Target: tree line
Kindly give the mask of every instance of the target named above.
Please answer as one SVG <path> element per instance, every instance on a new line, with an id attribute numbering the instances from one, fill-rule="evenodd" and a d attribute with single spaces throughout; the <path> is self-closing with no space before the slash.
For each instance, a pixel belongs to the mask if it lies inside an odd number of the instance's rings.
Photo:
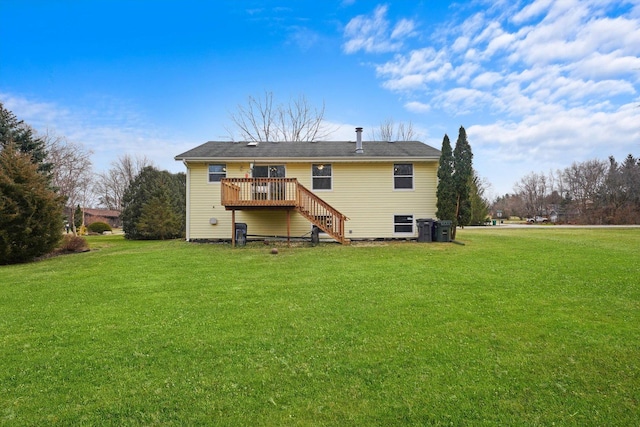
<path id="1" fill-rule="evenodd" d="M 63 238 L 64 223 L 72 225 L 72 232 L 76 235 L 77 215 L 82 215 L 82 209 L 95 203 L 110 209 L 121 211 L 126 239 L 160 239 L 180 237 L 184 234 L 186 218 L 185 212 L 186 180 L 184 173 L 172 174 L 166 171 L 160 171 L 144 158 L 120 157 L 107 172 L 96 174 L 92 173 L 91 152 L 79 144 L 69 142 L 64 138 L 48 132 L 39 134 L 0 103 L 0 265 L 29 261 L 53 251 Z"/>
<path id="2" fill-rule="evenodd" d="M 493 211 L 502 210 L 504 216 L 530 217 L 538 215 L 556 218 L 556 222 L 586 224 L 640 224 L 640 159 L 630 154 L 620 163 L 611 155 L 607 161 L 595 159 L 582 162 L 575 162 L 570 166 L 562 170 L 551 171 L 545 174 L 532 172 L 521 178 L 514 186 L 514 193 L 497 197 L 492 206 Z"/>

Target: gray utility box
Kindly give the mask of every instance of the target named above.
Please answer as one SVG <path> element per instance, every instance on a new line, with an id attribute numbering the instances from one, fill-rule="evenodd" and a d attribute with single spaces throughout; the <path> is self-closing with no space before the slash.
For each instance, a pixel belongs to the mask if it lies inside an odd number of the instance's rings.
<path id="1" fill-rule="evenodd" d="M 235 226 L 235 241 L 237 246 L 245 246 L 246 244 L 247 230 L 248 227 L 246 223 L 236 223 Z"/>
<path id="2" fill-rule="evenodd" d="M 451 233 L 452 221 L 448 220 L 441 220 L 435 222 L 434 229 L 434 241 L 439 242 L 451 242 Z"/>
<path id="3" fill-rule="evenodd" d="M 421 219 L 416 219 L 418 231 L 418 242 L 433 242 L 433 228 L 435 220 L 433 219 Z"/>

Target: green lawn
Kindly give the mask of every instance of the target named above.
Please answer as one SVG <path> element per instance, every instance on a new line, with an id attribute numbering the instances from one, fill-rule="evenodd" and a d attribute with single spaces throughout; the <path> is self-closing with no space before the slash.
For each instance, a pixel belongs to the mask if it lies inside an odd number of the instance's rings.
<path id="1" fill-rule="evenodd" d="M 30 264 L 0 267 L 0 425 L 505 425 L 638 425 L 640 409 L 640 229 L 508 229 L 495 227 L 459 230 L 458 239 L 466 245 L 415 242 L 284 247 L 274 256 L 261 242 L 232 250 L 228 245 L 126 241 L 120 236 L 89 237 L 92 252 L 58 257 Z"/>

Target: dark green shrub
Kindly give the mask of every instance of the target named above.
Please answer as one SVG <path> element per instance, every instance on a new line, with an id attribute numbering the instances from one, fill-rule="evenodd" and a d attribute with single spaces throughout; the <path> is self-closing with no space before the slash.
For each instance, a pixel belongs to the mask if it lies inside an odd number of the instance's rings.
<path id="1" fill-rule="evenodd" d="M 88 225 L 87 229 L 91 232 L 101 234 L 106 231 L 112 231 L 112 229 L 110 225 L 104 222 L 97 221 Z"/>
<path id="2" fill-rule="evenodd" d="M 62 236 L 63 225 L 62 216 L 63 199 L 50 189 L 48 178 L 44 175 L 38 172 L 38 166 L 32 163 L 31 158 L 28 154 L 18 152 L 13 144 L 9 144 L 0 150 L 0 264 L 10 264 L 30 261 L 52 251 L 58 244 Z"/>

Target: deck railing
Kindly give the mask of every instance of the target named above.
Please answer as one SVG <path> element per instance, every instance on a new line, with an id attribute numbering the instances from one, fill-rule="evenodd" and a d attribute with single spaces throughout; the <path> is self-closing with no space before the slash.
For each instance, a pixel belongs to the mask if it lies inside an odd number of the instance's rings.
<path id="1" fill-rule="evenodd" d="M 341 243 L 348 243 L 344 233 L 346 216 L 341 213 L 298 182 L 296 178 L 222 178 L 221 183 L 221 204 L 230 209 L 281 207 L 288 207 L 297 209 L 304 217 Z"/>
<path id="2" fill-rule="evenodd" d="M 225 178 L 221 180 L 221 203 L 225 206 L 247 207 L 256 206 L 260 207 L 279 206 L 296 206 L 297 188 L 297 180 L 294 178 Z"/>
<path id="3" fill-rule="evenodd" d="M 345 232 L 345 222 L 348 218 L 312 192 L 302 185 L 298 183 L 298 202 L 297 207 L 299 212 L 326 233 L 342 243 L 346 243 Z"/>

